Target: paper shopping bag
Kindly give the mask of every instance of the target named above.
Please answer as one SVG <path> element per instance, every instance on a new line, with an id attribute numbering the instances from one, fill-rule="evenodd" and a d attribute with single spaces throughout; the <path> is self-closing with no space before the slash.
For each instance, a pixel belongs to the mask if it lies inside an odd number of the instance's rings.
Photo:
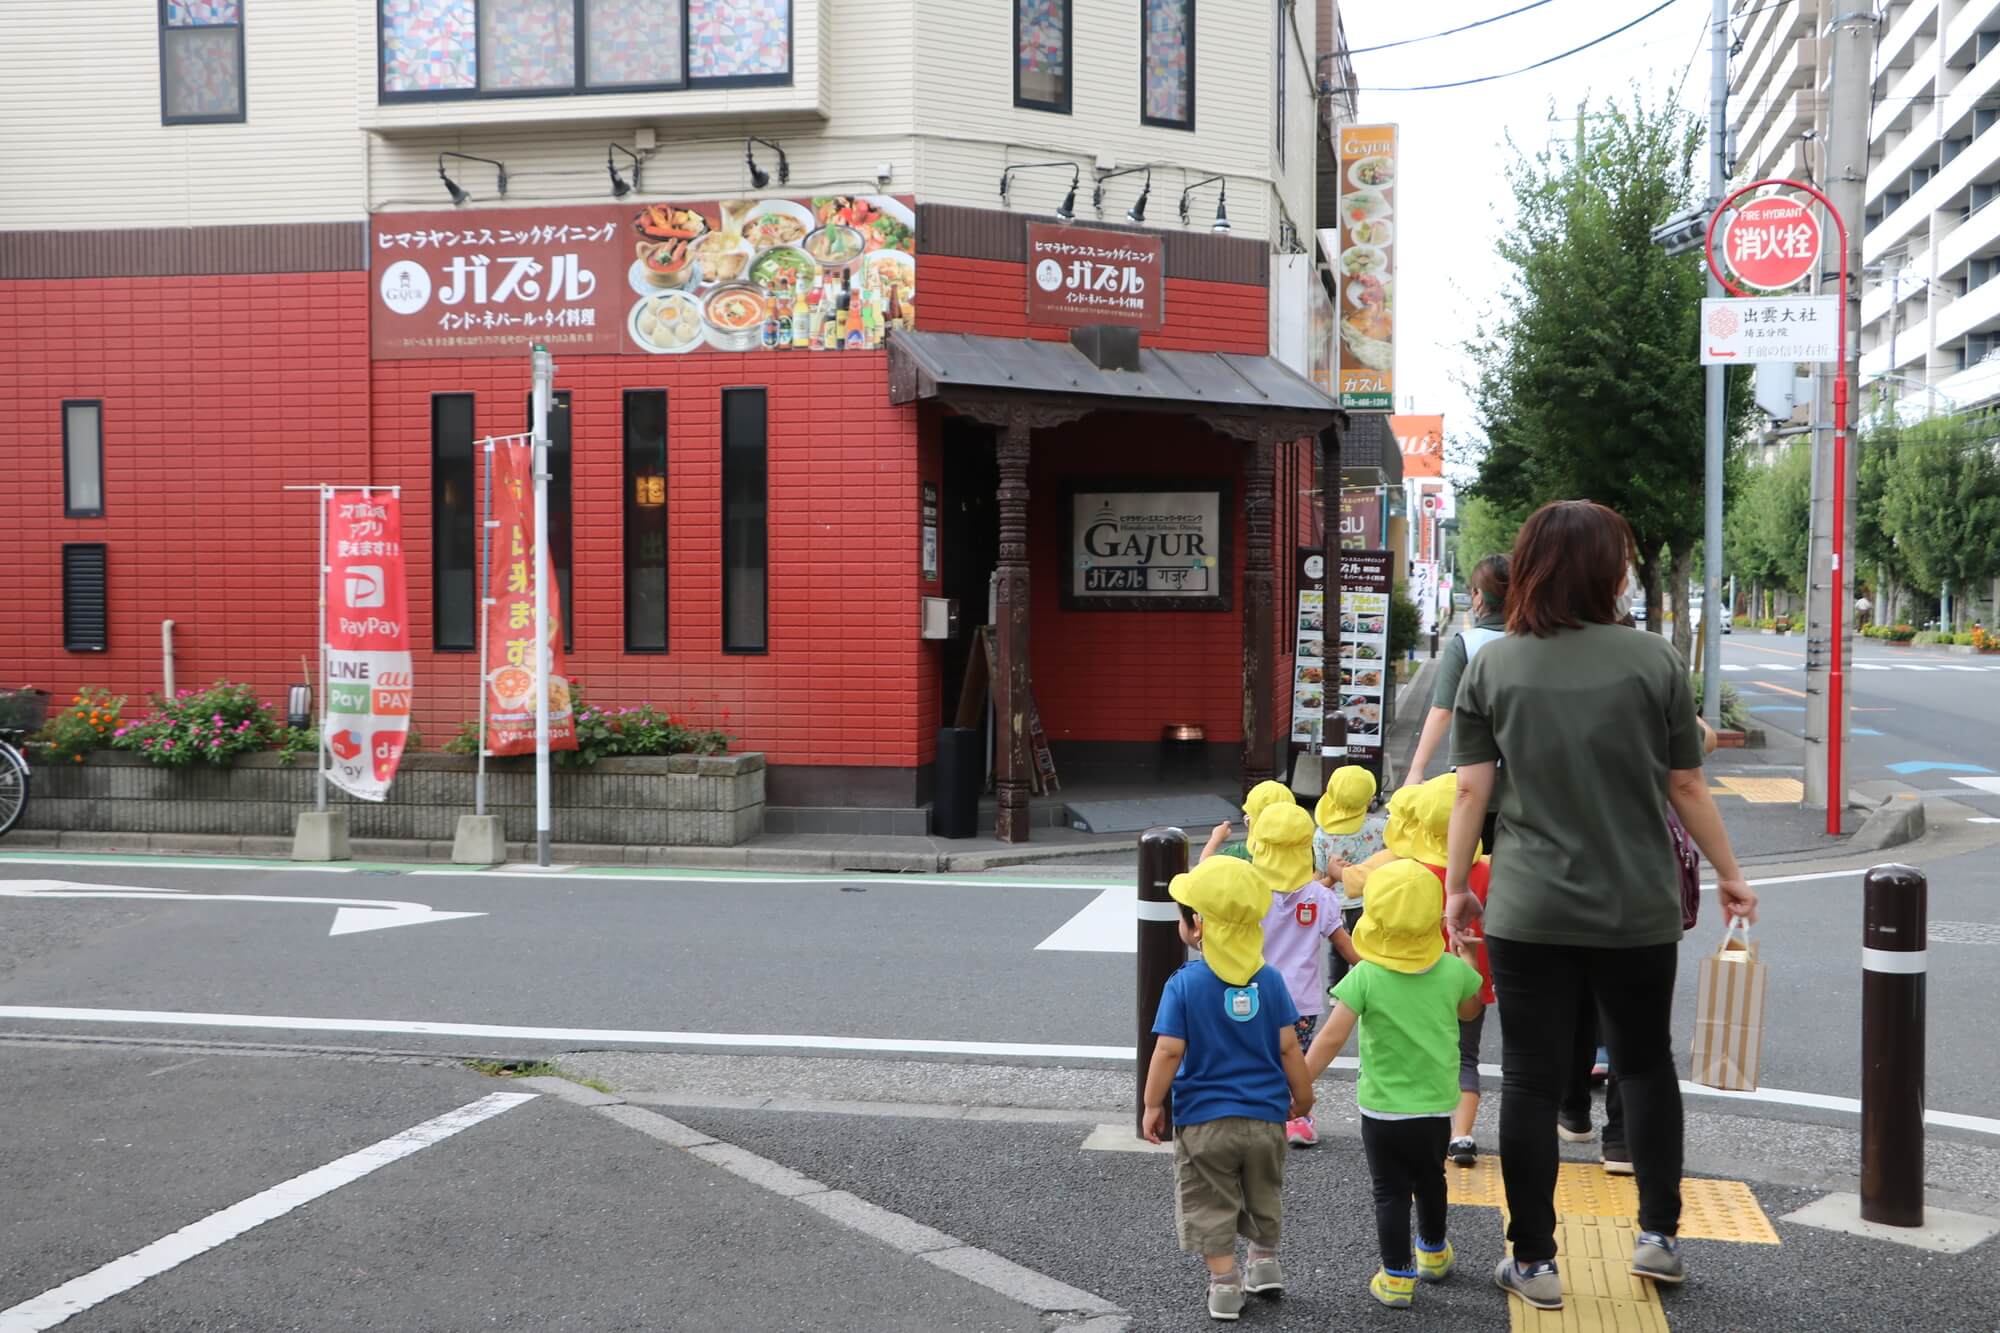
<path id="1" fill-rule="evenodd" d="M 1695 1083 L 1722 1090 L 1749 1091 L 1757 1089 L 1765 1001 L 1766 969 L 1750 940 L 1748 924 L 1733 918 L 1718 951 L 1700 960 L 1690 1078 Z"/>

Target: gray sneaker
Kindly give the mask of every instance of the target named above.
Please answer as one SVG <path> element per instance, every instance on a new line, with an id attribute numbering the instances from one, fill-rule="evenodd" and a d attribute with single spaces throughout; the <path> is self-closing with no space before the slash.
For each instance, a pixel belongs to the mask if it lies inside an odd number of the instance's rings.
<path id="1" fill-rule="evenodd" d="M 1246 1267 L 1243 1288 L 1246 1292 L 1269 1299 L 1282 1296 L 1284 1288 L 1284 1275 L 1279 1260 L 1273 1257 L 1249 1260 Z"/>
<path id="2" fill-rule="evenodd" d="M 1650 1279 L 1657 1283 L 1676 1285 L 1685 1281 L 1686 1269 L 1684 1261 L 1679 1253 L 1676 1239 L 1657 1232 L 1642 1232 L 1638 1235 L 1629 1271 L 1635 1276 Z"/>
<path id="3" fill-rule="evenodd" d="M 1208 1311 L 1212 1319 L 1229 1322 L 1238 1320 L 1245 1304 L 1244 1289 L 1240 1282 L 1224 1283 L 1211 1282 L 1208 1286 Z"/>
<path id="4" fill-rule="evenodd" d="M 1549 1310 L 1562 1308 L 1563 1302 L 1561 1283 L 1556 1264 L 1552 1261 L 1540 1261 L 1521 1268 L 1511 1258 L 1503 1257 L 1495 1272 L 1495 1282 L 1501 1289 L 1517 1296 L 1533 1308 Z"/>

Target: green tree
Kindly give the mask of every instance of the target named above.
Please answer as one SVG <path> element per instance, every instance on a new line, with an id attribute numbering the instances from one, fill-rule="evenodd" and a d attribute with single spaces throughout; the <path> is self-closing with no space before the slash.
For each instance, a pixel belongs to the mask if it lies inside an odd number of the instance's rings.
<path id="1" fill-rule="evenodd" d="M 1964 596 L 2000 574 L 2000 467 L 1989 421 L 1944 416 L 1904 429 L 1883 477 L 1876 521 L 1906 564 L 1913 583 L 1927 591 L 1949 590 Z"/>
<path id="2" fill-rule="evenodd" d="M 1735 501 L 1725 520 L 1726 559 L 1740 581 L 1750 580 L 1760 591 L 1781 588 L 1797 593 L 1803 591 L 1807 563 L 1811 457 L 1808 445 L 1796 444 L 1768 466 L 1750 470 L 1736 492 Z"/>
<path id="3" fill-rule="evenodd" d="M 1472 495 L 1458 505 L 1457 566 L 1464 578 L 1469 578 L 1472 567 L 1488 555 L 1510 552 L 1522 518 L 1521 514 L 1481 495 Z"/>
<path id="4" fill-rule="evenodd" d="M 1682 571 L 1672 589 L 1677 641 L 1686 652 L 1689 629 L 1685 576 L 1703 524 L 1704 384 L 1696 353 L 1704 280 L 1700 255 L 1669 256 L 1651 241 L 1653 228 L 1694 202 L 1698 193 L 1694 170 L 1703 132 L 1699 118 L 1671 104 L 1651 108 L 1637 101 L 1588 118 L 1580 140 L 1517 159 L 1507 172 L 1517 214 L 1498 251 L 1513 272 L 1496 317 L 1469 343 L 1476 413 L 1489 441 L 1475 492 L 1502 509 L 1522 514 L 1553 498 L 1591 498 L 1617 509 L 1635 528 L 1651 626 L 1658 627 L 1668 604 L 1660 596 L 1666 568 Z M 1731 420 L 1742 421 L 1750 408 L 1749 379 L 1731 375 Z"/>

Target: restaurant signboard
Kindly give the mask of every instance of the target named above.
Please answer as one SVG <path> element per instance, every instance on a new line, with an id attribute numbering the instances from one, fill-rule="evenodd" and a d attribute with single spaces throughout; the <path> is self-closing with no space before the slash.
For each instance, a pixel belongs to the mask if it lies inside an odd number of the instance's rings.
<path id="1" fill-rule="evenodd" d="M 1338 399 L 1343 411 L 1393 412 L 1395 383 L 1395 341 L 1394 292 L 1397 220 L 1397 128 L 1391 125 L 1342 127 L 1338 132 L 1338 164 L 1340 172 L 1339 334 Z"/>
<path id="2" fill-rule="evenodd" d="M 378 214 L 371 218 L 371 349 L 374 359 L 522 356 L 536 342 L 558 353 L 682 354 L 712 350 L 824 351 L 878 349 L 889 330 L 916 326 L 915 216 L 908 200 L 887 196 L 829 196 L 674 203 Z"/>
<path id="3" fill-rule="evenodd" d="M 1029 322 L 1067 326 L 1116 325 L 1154 332 L 1163 326 L 1165 317 L 1163 241 L 1159 236 L 1081 227 L 1031 223 L 1027 225 L 1026 309 Z"/>
<path id="4" fill-rule="evenodd" d="M 1072 486 L 1067 492 L 1069 573 L 1061 592 L 1066 610 L 1226 610 L 1230 604 L 1229 569 L 1223 555 L 1229 548 L 1229 490 L 1214 481 L 1184 484 L 1144 482 L 1145 489 L 1118 489 L 1112 484 L 1095 481 Z"/>
<path id="5" fill-rule="evenodd" d="M 1339 545 L 1345 549 L 1382 547 L 1382 494 L 1380 488 L 1343 489 L 1340 499 L 1339 524 Z"/>

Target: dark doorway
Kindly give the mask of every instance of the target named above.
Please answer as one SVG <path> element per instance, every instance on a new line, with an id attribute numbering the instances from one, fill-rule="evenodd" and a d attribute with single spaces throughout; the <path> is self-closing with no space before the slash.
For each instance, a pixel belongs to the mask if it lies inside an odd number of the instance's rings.
<path id="1" fill-rule="evenodd" d="M 956 714 L 976 628 L 987 621 L 989 583 L 997 564 L 998 528 L 997 503 L 998 472 L 994 429 L 966 418 L 950 417 L 942 422 L 941 595 L 959 602 L 959 634 L 943 644 L 940 724 L 950 725 Z"/>

